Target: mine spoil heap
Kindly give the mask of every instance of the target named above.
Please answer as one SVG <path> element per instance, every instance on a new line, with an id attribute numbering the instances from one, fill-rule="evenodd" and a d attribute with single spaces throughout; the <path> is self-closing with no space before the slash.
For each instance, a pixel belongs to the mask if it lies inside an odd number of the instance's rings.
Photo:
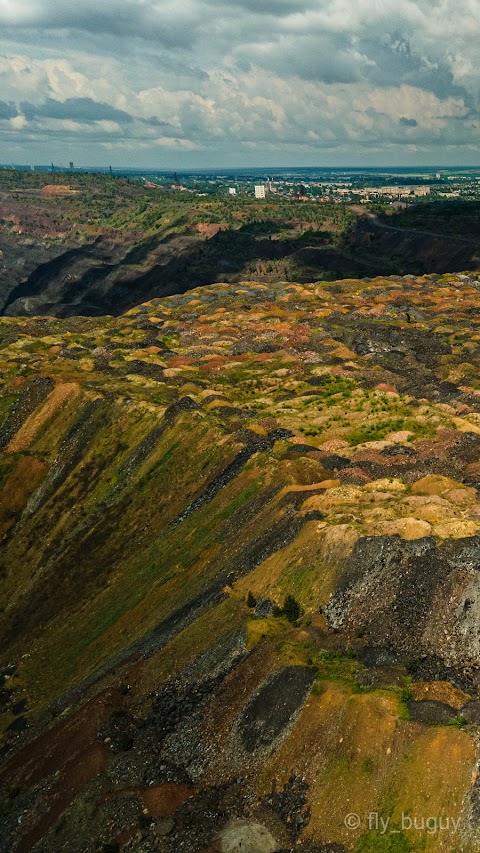
<path id="1" fill-rule="evenodd" d="M 480 715 L 480 372 L 479 276 L 473 273 L 379 278 L 308 284 L 220 283 L 144 303 L 119 316 L 0 318 L 0 574 L 0 851 L 45 853 L 111 851 L 217 853 L 232 851 L 411 851 L 480 852 L 480 791 L 477 774 Z M 389 848 L 378 828 L 388 824 Z"/>

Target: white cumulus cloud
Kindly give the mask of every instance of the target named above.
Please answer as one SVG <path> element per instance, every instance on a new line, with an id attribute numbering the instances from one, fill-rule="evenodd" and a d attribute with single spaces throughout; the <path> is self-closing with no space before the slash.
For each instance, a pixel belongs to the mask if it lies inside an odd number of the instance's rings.
<path id="1" fill-rule="evenodd" d="M 165 165 L 185 164 L 238 165 L 253 163 L 258 155 L 275 163 L 370 162 L 372 156 L 391 162 L 474 162 L 478 148 L 480 71 L 476 54 L 480 29 L 480 2 L 473 0 L 229 0 L 85 0 L 0 0 L 0 143 L 9 161 L 21 145 L 32 161 L 55 157 L 96 160 L 96 151 L 113 150 L 133 164 L 157 164 L 159 149 L 165 152 Z"/>

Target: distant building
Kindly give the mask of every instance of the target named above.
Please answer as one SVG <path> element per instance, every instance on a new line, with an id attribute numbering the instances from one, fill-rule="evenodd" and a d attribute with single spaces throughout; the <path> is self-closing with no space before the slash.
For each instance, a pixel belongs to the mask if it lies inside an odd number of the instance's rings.
<path id="1" fill-rule="evenodd" d="M 70 161 L 69 168 L 70 166 L 70 171 L 74 171 L 74 165 L 73 161 Z"/>
<path id="2" fill-rule="evenodd" d="M 266 197 L 265 186 L 263 185 L 255 185 L 255 198 L 259 199 L 263 199 Z"/>
<path id="3" fill-rule="evenodd" d="M 431 190 L 429 186 L 416 186 L 418 187 L 413 187 L 413 194 L 418 197 L 423 196 L 429 195 Z"/>
<path id="4" fill-rule="evenodd" d="M 426 196 L 430 194 L 430 187 L 422 185 L 408 185 L 404 186 L 367 187 L 365 187 L 361 192 L 368 198 L 377 198 L 388 197 L 397 199 L 406 198 L 413 196 L 418 197 Z"/>
<path id="5" fill-rule="evenodd" d="M 234 196 L 237 194 L 236 188 L 230 187 L 229 186 L 228 191 L 229 195 Z"/>

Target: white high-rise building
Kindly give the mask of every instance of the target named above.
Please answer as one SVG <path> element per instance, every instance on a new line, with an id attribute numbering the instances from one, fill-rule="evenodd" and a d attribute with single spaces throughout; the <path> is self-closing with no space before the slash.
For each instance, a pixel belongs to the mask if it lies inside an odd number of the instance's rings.
<path id="1" fill-rule="evenodd" d="M 234 196 L 237 194 L 236 188 L 230 187 L 229 186 L 228 191 L 229 195 Z"/>
<path id="2" fill-rule="evenodd" d="M 263 185 L 255 185 L 255 198 L 260 199 L 264 199 L 266 194 L 265 193 L 265 186 Z"/>

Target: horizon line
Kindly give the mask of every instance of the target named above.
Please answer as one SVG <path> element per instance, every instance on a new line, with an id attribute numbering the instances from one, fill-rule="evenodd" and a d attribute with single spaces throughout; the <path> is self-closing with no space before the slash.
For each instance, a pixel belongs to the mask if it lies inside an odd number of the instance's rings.
<path id="1" fill-rule="evenodd" d="M 82 171 L 91 169 L 100 170 L 125 171 L 172 172 L 188 172 L 192 171 L 203 172 L 210 171 L 215 172 L 246 171 L 250 170 L 261 171 L 310 170 L 363 170 L 368 171 L 372 169 L 385 171 L 394 170 L 420 170 L 424 171 L 437 170 L 450 170 L 471 171 L 480 170 L 480 163 L 476 165 L 440 165 L 436 164 L 403 166 L 394 164 L 388 165 L 358 165 L 346 164 L 334 166 L 325 165 L 307 166 L 294 165 L 284 166 L 258 166 L 254 165 L 246 166 L 201 166 L 179 167 L 131 166 L 124 165 L 116 166 L 92 164 L 75 166 L 72 171 L 69 165 L 33 163 L 34 164 L 22 163 L 17 164 L 1 163 L 0 170 L 30 170 L 35 169 L 52 172 L 52 165 L 54 170 L 72 172 Z"/>

